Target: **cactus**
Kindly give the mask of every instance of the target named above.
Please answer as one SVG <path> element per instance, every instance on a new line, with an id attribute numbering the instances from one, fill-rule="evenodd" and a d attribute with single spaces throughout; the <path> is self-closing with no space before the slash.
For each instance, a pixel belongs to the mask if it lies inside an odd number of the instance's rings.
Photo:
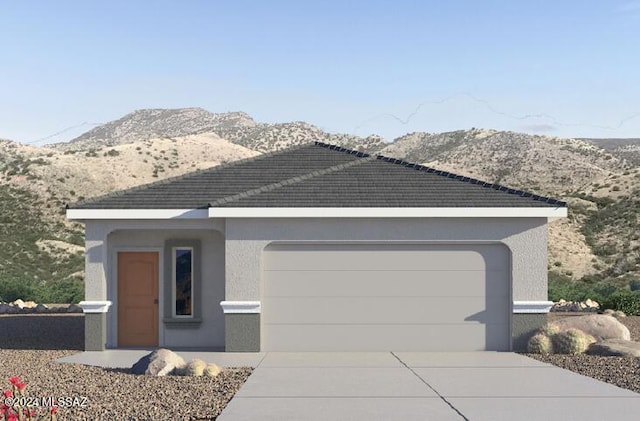
<path id="1" fill-rule="evenodd" d="M 185 372 L 186 376 L 197 376 L 195 377 L 203 376 L 205 368 L 208 366 L 203 360 L 198 359 L 194 359 L 187 364 Z"/>
<path id="2" fill-rule="evenodd" d="M 560 329 L 555 325 L 551 324 L 547 324 L 547 325 L 540 329 L 539 332 L 540 333 L 550 338 L 560 332 Z"/>
<path id="3" fill-rule="evenodd" d="M 562 354 L 580 354 L 585 352 L 591 343 L 592 343 L 597 341 L 591 336 L 577 329 L 569 329 L 553 336 L 553 347 L 556 352 Z"/>
<path id="4" fill-rule="evenodd" d="M 551 337 L 541 332 L 536 334 L 529 339 L 527 348 L 529 353 L 546 354 L 550 354 L 554 352 L 553 343 Z"/>
<path id="5" fill-rule="evenodd" d="M 204 375 L 208 377 L 216 377 L 221 371 L 220 367 L 213 363 L 209 363 L 204 370 Z"/>

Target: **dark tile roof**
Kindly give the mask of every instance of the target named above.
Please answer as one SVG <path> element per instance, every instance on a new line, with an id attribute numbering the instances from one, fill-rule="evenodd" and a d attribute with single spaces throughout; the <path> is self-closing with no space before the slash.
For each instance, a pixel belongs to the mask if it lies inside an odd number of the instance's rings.
<path id="1" fill-rule="evenodd" d="M 493 184 L 378 155 L 374 156 L 331 145 L 317 142 L 224 165 L 123 191 L 71 205 L 76 209 L 186 209 L 216 207 L 550 207 L 567 206 L 564 202 Z"/>

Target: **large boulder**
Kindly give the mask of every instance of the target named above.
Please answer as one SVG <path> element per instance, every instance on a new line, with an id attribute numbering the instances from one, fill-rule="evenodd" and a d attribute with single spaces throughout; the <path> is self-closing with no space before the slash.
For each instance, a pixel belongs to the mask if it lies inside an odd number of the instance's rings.
<path id="1" fill-rule="evenodd" d="M 591 314 L 589 315 L 567 317 L 551 322 L 550 325 L 562 331 L 566 331 L 570 329 L 578 329 L 600 341 L 610 339 L 630 340 L 630 333 L 629 329 L 615 318 L 607 315 Z"/>
<path id="2" fill-rule="evenodd" d="M 591 355 L 610 356 L 637 357 L 640 357 L 640 343 L 638 342 L 616 339 L 611 339 L 591 344 L 586 352 Z"/>
<path id="3" fill-rule="evenodd" d="M 171 350 L 160 348 L 144 356 L 133 365 L 131 369 L 131 374 L 142 374 L 156 376 L 164 376 L 171 373 L 176 369 L 183 369 L 186 364 L 183 358 Z"/>

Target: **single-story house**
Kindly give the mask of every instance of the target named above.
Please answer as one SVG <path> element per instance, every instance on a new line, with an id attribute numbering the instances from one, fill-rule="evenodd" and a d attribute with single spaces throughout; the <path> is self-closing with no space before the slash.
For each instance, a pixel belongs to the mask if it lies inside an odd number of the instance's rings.
<path id="1" fill-rule="evenodd" d="M 235 351 L 414 351 L 521 350 L 529 334 L 543 324 L 551 303 L 547 301 L 547 223 L 550 218 L 567 217 L 565 202 L 395 159 L 317 142 L 202 170 L 68 206 L 67 217 L 86 224 L 86 301 L 81 302 L 86 318 L 86 350 L 134 347 L 202 348 Z"/>

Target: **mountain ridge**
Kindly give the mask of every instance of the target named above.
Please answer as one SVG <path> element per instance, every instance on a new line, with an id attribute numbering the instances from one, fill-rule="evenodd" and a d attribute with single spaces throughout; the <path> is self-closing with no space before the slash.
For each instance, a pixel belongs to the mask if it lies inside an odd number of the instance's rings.
<path id="1" fill-rule="evenodd" d="M 619 278 L 640 275 L 640 237 L 635 198 L 640 196 L 640 162 L 635 162 L 627 149 L 636 147 L 635 142 L 603 147 L 592 140 L 563 138 L 477 128 L 439 133 L 419 132 L 408 133 L 389 142 L 374 134 L 366 137 L 326 132 L 307 122 L 259 123 L 245 112 L 211 113 L 200 108 L 150 109 L 137 110 L 118 119 L 92 129 L 69 142 L 38 147 L 7 140 L 0 140 L 0 193 L 5 201 L 8 222 L 19 227 L 21 220 L 41 221 L 33 227 L 35 231 L 24 239 L 8 231 L 0 242 L 20 246 L 28 252 L 22 255 L 21 270 L 13 270 L 12 256 L 0 251 L 0 276 L 17 276 L 42 277 L 44 272 L 37 270 L 38 261 L 50 261 L 52 280 L 81 276 L 82 272 L 78 250 L 83 226 L 66 220 L 64 213 L 65 204 L 176 175 L 313 141 L 335 144 L 356 150 L 393 157 L 569 202 L 570 217 L 549 224 L 550 245 L 549 266 L 551 270 L 576 278 L 590 276 Z M 67 263 L 58 269 L 55 262 L 58 257 Z"/>

